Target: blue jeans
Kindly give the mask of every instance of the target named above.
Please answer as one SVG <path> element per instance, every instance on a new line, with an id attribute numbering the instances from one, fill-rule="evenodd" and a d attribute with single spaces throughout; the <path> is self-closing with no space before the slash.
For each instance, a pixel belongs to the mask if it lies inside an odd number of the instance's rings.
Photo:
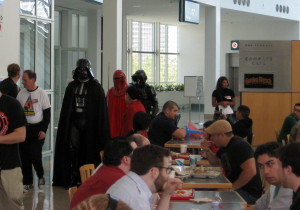
<path id="1" fill-rule="evenodd" d="M 236 189 L 238 190 L 234 190 L 239 193 L 242 198 L 249 204 L 255 204 L 255 203 L 258 198 L 255 197 L 250 194 L 244 190 L 242 189 Z"/>

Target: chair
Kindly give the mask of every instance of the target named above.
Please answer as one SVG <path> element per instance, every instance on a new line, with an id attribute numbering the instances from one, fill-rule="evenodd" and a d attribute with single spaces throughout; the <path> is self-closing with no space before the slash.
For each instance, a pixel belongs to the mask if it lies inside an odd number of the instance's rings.
<path id="1" fill-rule="evenodd" d="M 74 186 L 68 189 L 69 199 L 71 201 L 73 196 L 77 190 L 77 186 Z"/>
<path id="2" fill-rule="evenodd" d="M 94 164 L 87 164 L 82 166 L 81 166 L 79 170 L 80 170 L 81 182 L 83 183 L 90 177 L 92 173 L 95 169 L 95 168 Z"/>
<path id="3" fill-rule="evenodd" d="M 103 163 L 104 151 L 104 150 L 100 151 L 101 162 L 102 161 Z"/>

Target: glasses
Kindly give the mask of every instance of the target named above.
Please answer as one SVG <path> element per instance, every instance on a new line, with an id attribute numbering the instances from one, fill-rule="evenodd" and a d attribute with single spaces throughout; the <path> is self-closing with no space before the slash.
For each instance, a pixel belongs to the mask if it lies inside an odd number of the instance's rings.
<path id="1" fill-rule="evenodd" d="M 294 112 L 300 112 L 300 109 L 293 109 Z"/>
<path id="2" fill-rule="evenodd" d="M 158 168 L 162 168 L 166 169 L 167 174 L 170 174 L 172 170 L 172 169 L 173 168 L 169 167 L 156 166 L 154 166 Z"/>

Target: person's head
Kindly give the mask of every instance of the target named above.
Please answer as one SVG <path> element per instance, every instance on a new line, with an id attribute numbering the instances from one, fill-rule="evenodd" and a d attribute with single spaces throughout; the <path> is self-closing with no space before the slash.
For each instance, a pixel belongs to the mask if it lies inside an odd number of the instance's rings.
<path id="1" fill-rule="evenodd" d="M 130 168 L 131 161 L 131 157 L 133 153 L 134 149 L 138 148 L 137 147 L 136 143 L 130 139 L 126 139 L 126 137 L 116 137 L 111 140 L 106 146 L 104 150 L 103 164 L 105 165 L 112 166 L 118 166 L 122 168 L 125 172 L 128 172 Z"/>
<path id="2" fill-rule="evenodd" d="M 294 116 L 298 119 L 300 119 L 300 103 L 296 103 L 294 106 L 293 112 Z"/>
<path id="3" fill-rule="evenodd" d="M 144 70 L 138 70 L 132 75 L 132 79 L 133 83 L 140 87 L 145 87 L 146 82 L 147 78 L 147 76 Z"/>
<path id="4" fill-rule="evenodd" d="M 165 103 L 163 106 L 163 111 L 166 116 L 171 119 L 175 120 L 177 112 L 178 112 L 179 108 L 177 104 L 173 101 L 170 100 L 166 102 Z"/>
<path id="5" fill-rule="evenodd" d="M 295 192 L 296 190 L 299 186 L 297 183 L 297 179 L 299 184 L 300 178 L 300 142 L 295 142 L 297 143 L 293 143 L 283 146 L 279 151 L 279 158 L 281 162 L 282 168 L 282 184 L 284 187 L 293 188 Z"/>
<path id="6" fill-rule="evenodd" d="M 210 135 L 207 133 L 205 129 L 209 127 L 209 126 L 215 122 L 215 120 L 211 120 L 204 122 L 203 126 L 203 130 L 204 138 L 208 140 L 210 139 Z"/>
<path id="7" fill-rule="evenodd" d="M 137 87 L 132 85 L 133 86 L 129 86 L 126 90 L 125 101 L 128 105 L 129 104 L 134 100 L 140 100 L 142 96 L 141 97 L 141 93 L 140 91 Z"/>
<path id="8" fill-rule="evenodd" d="M 19 80 L 20 76 L 20 72 L 21 70 L 19 65 L 14 63 L 13 63 L 7 66 L 8 77 L 10 78 L 14 78 L 17 77 Z"/>
<path id="9" fill-rule="evenodd" d="M 91 196 L 80 203 L 72 210 L 105 210 L 109 209 L 122 210 L 131 210 L 131 208 L 125 203 L 124 202 L 113 197 L 108 194 L 99 194 Z"/>
<path id="10" fill-rule="evenodd" d="M 218 120 L 214 122 L 207 128 L 205 128 L 205 130 L 210 136 L 210 140 L 218 147 L 226 147 L 230 140 L 233 136 L 232 128 L 230 124 L 227 120 Z"/>
<path id="11" fill-rule="evenodd" d="M 114 72 L 113 79 L 115 91 L 116 89 L 117 91 L 120 90 L 124 89 L 127 85 L 126 76 L 122 70 L 117 70 Z"/>
<path id="12" fill-rule="evenodd" d="M 135 150 L 132 157 L 131 170 L 143 178 L 146 182 L 153 193 L 162 191 L 164 183 L 168 180 L 169 174 L 171 170 L 169 160 L 170 152 L 168 149 L 155 145 L 146 145 Z"/>
<path id="13" fill-rule="evenodd" d="M 133 140 L 137 145 L 137 147 L 141 147 L 147 145 L 151 144 L 150 143 L 149 139 L 148 139 L 144 136 L 140 134 L 136 133 L 134 134 L 132 134 L 129 138 Z"/>
<path id="14" fill-rule="evenodd" d="M 216 90 L 224 88 L 228 88 L 229 87 L 229 83 L 227 78 L 225 76 L 221 76 L 217 81 L 216 88 Z"/>
<path id="15" fill-rule="evenodd" d="M 34 90 L 36 86 L 35 84 L 36 80 L 37 77 L 35 72 L 32 70 L 26 70 L 23 72 L 22 79 L 22 83 L 26 89 L 30 90 Z"/>
<path id="16" fill-rule="evenodd" d="M 269 142 L 262 145 L 258 146 L 256 150 L 255 151 L 254 156 L 256 160 L 261 173 L 264 177 L 266 181 L 273 185 L 280 186 L 281 184 L 281 175 L 280 177 L 281 165 L 279 160 L 279 156 L 278 149 L 279 149 L 281 145 L 277 142 Z"/>
<path id="17" fill-rule="evenodd" d="M 136 112 L 133 118 L 133 128 L 136 132 L 141 131 L 148 131 L 151 121 L 151 119 L 150 115 L 142 111 L 138 111 L 140 112 Z"/>
<path id="18" fill-rule="evenodd" d="M 77 61 L 76 68 L 73 75 L 73 79 L 77 81 L 84 82 L 89 80 L 90 79 L 94 79 L 94 78 L 91 66 L 91 62 L 87 59 L 82 58 Z"/>
<path id="19" fill-rule="evenodd" d="M 244 119 L 248 118 L 250 114 L 250 110 L 248 106 L 242 105 L 241 105 L 237 108 L 236 115 L 236 119 L 241 120 L 239 119 Z"/>

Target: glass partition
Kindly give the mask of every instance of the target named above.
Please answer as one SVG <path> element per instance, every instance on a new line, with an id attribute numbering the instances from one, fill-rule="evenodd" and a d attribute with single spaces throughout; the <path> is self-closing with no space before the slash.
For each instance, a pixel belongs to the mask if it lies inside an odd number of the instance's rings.
<path id="1" fill-rule="evenodd" d="M 20 12 L 21 14 L 32 15 L 34 16 L 36 14 L 35 7 L 36 3 L 35 5 L 35 0 L 20 0 Z"/>
<path id="2" fill-rule="evenodd" d="M 50 0 L 38 0 L 37 3 L 37 16 L 39 17 L 51 19 L 52 16 L 51 11 L 52 1 Z"/>
<path id="3" fill-rule="evenodd" d="M 34 70 L 35 64 L 35 21 L 30 19 L 21 18 L 20 23 L 20 66 L 22 70 L 30 69 Z"/>

